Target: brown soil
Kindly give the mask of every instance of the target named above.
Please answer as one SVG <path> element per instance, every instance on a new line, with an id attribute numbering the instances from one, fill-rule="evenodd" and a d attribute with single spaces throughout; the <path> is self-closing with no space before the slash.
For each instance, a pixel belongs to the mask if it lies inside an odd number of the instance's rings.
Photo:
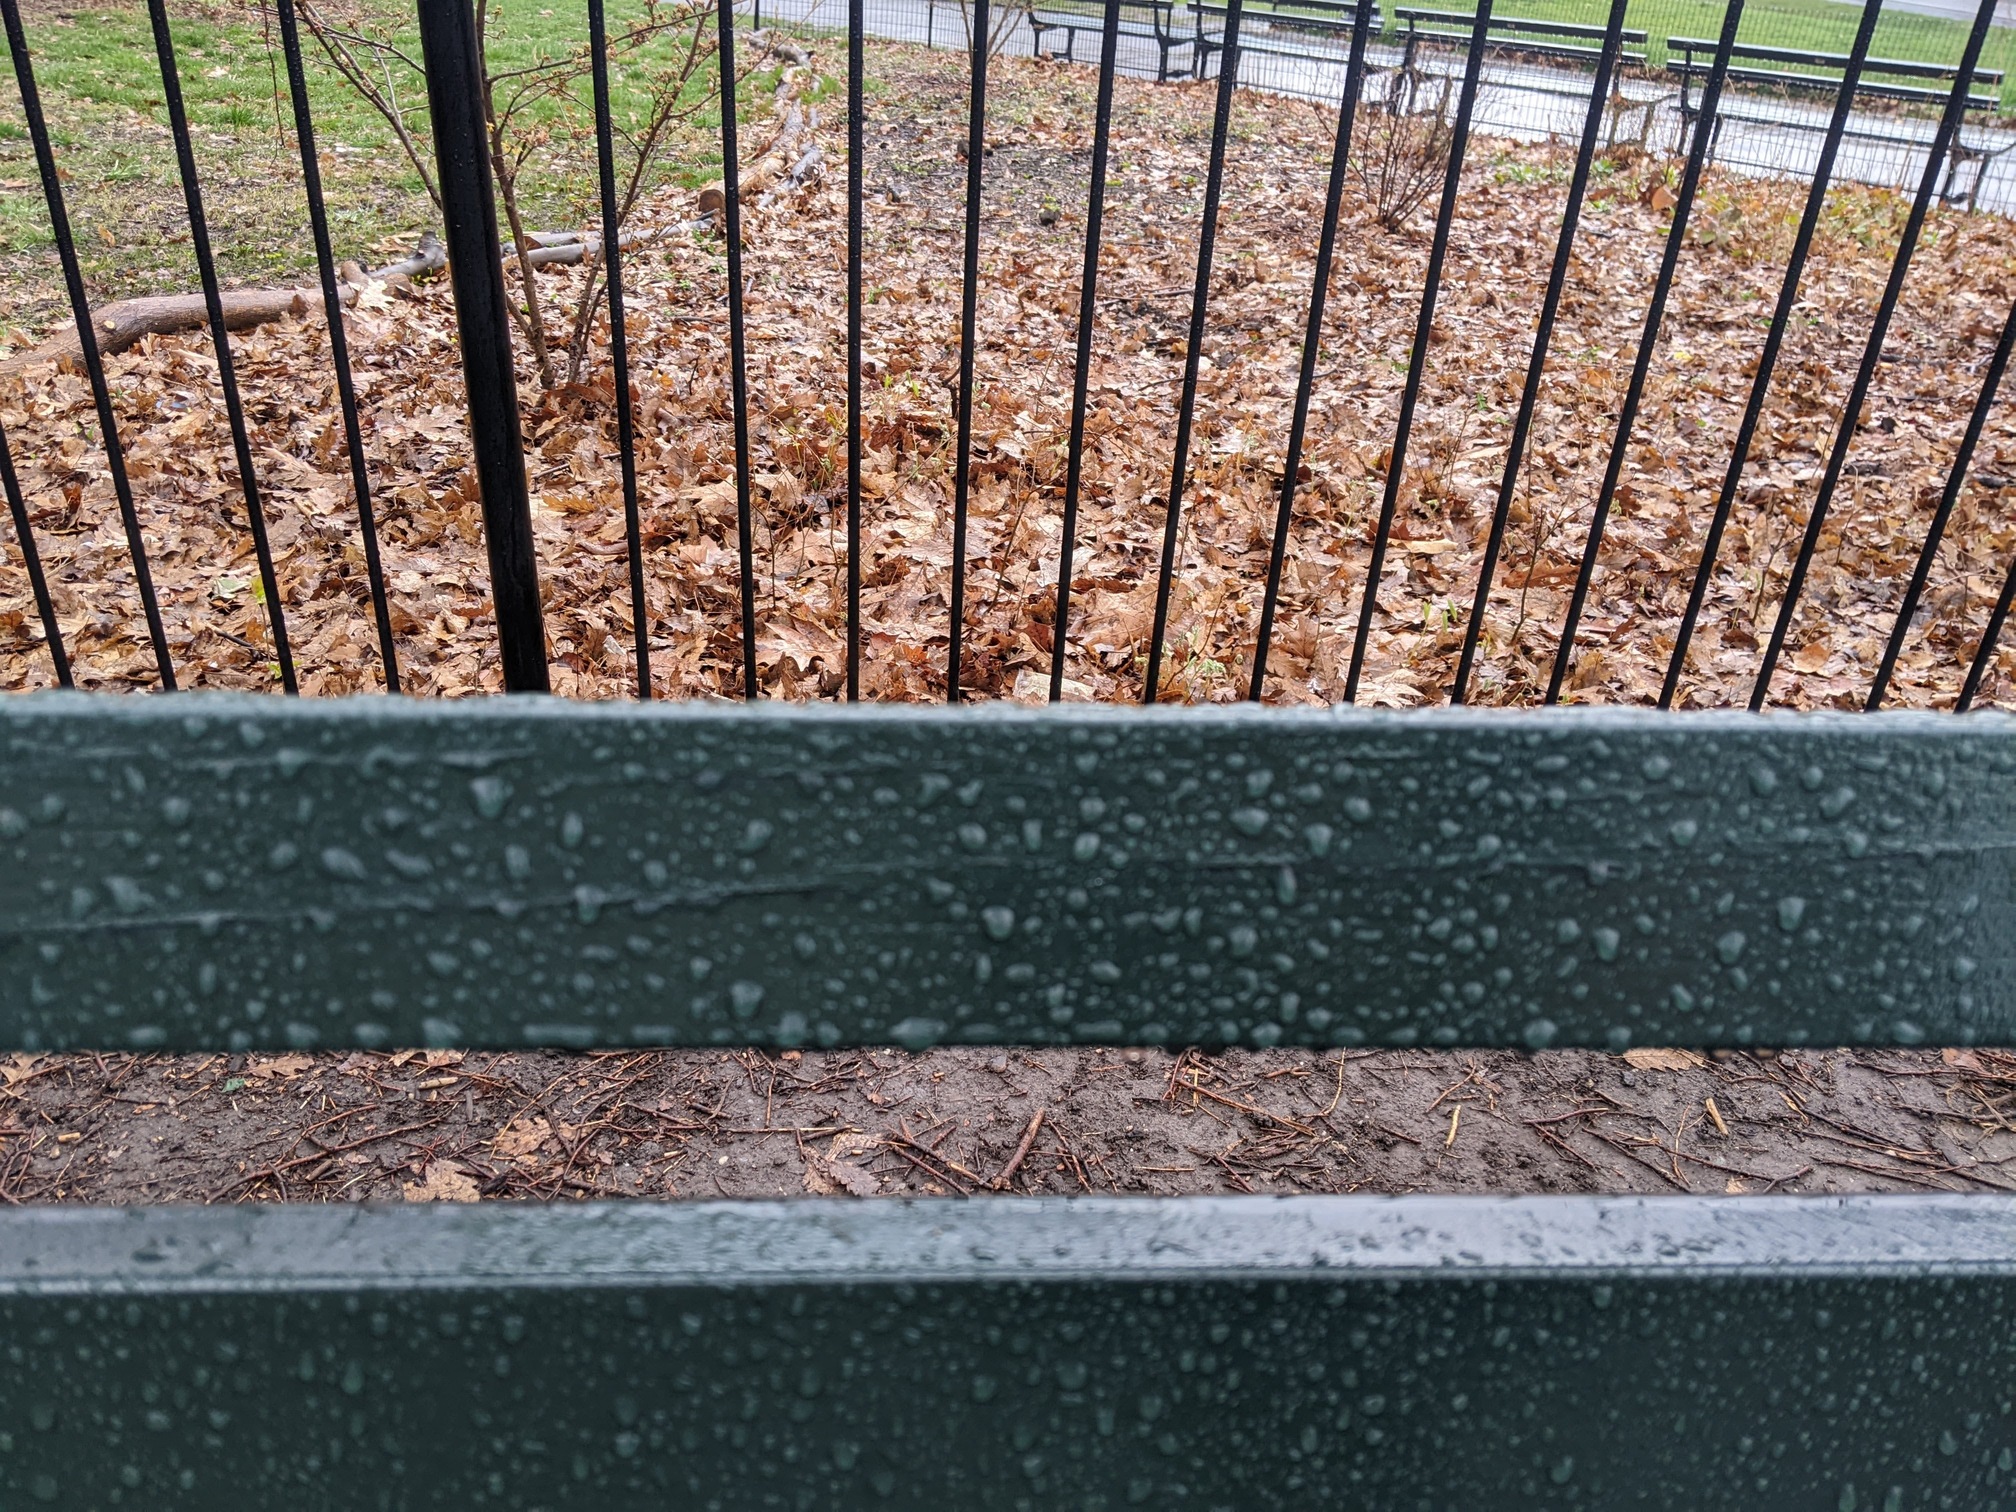
<path id="1" fill-rule="evenodd" d="M 1232 1052 L 965 1049 L 928 1052 L 661 1052 L 608 1054 L 415 1052 L 261 1056 L 15 1056 L 0 1065 L 0 1198 L 134 1204 L 173 1201 L 777 1196 L 804 1194 L 1339 1192 L 1819 1192 L 2016 1188 L 2016 1053 L 1990 1051 L 1801 1051 L 1710 1060 L 1677 1050 L 1603 1053 Z"/>

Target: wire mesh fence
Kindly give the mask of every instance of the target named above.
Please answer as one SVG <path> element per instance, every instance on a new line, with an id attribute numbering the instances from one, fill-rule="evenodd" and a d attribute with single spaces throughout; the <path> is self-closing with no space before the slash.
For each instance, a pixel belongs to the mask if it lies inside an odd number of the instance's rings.
<path id="1" fill-rule="evenodd" d="M 1856 36 L 1860 10 L 1851 0 L 1759 0 L 1744 7 L 1738 44 L 1784 55 L 1750 61 L 1736 92 L 1756 97 L 1748 118 L 1731 123 L 1718 162 L 1791 177 L 1812 173 L 1830 92 Z M 1489 57 L 1476 113 L 1478 127 L 1522 137 L 1573 137 L 1607 8 L 1600 0 L 1519 0 L 1494 11 L 1500 28 L 1523 21 L 1581 31 L 1579 38 L 1502 32 Z M 1875 59 L 1950 70 L 1964 52 L 1972 9 L 1959 0 L 1922 0 L 1923 9 L 1884 8 L 1868 50 L 1868 85 L 1859 106 L 1875 128 L 1849 134 L 1850 151 L 1836 171 L 1855 181 L 1903 188 L 1915 182 L 1939 107 L 1936 88 L 1918 87 L 1909 98 L 1880 93 Z M 1636 0 L 1628 7 L 1613 133 L 1675 149 L 1687 126 L 1674 71 L 1689 54 L 1675 42 L 1693 41 L 1703 69 L 1725 10 L 1716 0 Z M 1277 0 L 1246 10 L 1239 76 L 1242 84 L 1329 103 L 1342 97 L 1352 7 L 1338 0 Z M 1161 79 L 1186 66 L 1198 77 L 1211 73 L 1226 8 L 1221 0 L 1179 0 L 1141 10 L 1119 34 L 1122 70 Z M 1417 62 L 1453 76 L 1463 23 L 1476 9 L 1453 3 L 1439 7 L 1376 6 L 1369 58 L 1374 68 L 1399 69 Z M 994 9 L 989 26 L 998 50 L 1013 54 L 1088 57 L 1096 30 L 1096 0 L 1061 0 L 1057 5 Z M 1995 128 L 1997 118 L 2016 111 L 2016 9 L 2000 6 L 1976 65 L 1984 104 L 1970 119 L 1969 134 L 1985 177 L 2016 137 Z M 865 13 L 870 35 L 956 49 L 970 46 L 970 0 L 877 0 Z M 749 0 L 751 23 L 830 29 L 843 25 L 842 0 Z M 1440 45 L 1416 48 L 1424 34 Z"/>
<path id="2" fill-rule="evenodd" d="M 1824 54 L 1846 54 L 1856 33 L 1860 9 L 1850 0 L 1754 0 L 1745 6 L 1740 38 L 1744 43 Z M 1965 49 L 1973 8 L 1961 0 L 1915 0 L 1912 4 L 1887 6 L 1878 21 L 1870 56 L 1952 65 Z M 1673 38 L 1713 38 L 1725 9 L 1717 0 L 1631 0 L 1625 27 L 1645 35 L 1641 46 L 1631 49 L 1628 68 L 1656 73 L 1669 63 Z M 867 9 L 867 24 L 872 35 L 950 47 L 967 45 L 969 0 L 878 0 Z M 1314 56 L 1341 64 L 1346 44 L 1335 14 L 1350 8 L 1291 5 L 1259 7 L 1248 13 L 1266 32 L 1297 40 Z M 754 25 L 777 22 L 838 28 L 844 25 L 844 0 L 743 0 L 742 9 Z M 1600 0 L 1520 0 L 1499 14 L 1600 29 L 1608 8 Z M 1096 0 L 1065 0 L 1061 5 L 1012 9 L 1010 24 L 995 23 L 1003 47 L 1031 51 L 1042 45 L 1042 29 L 1029 26 L 1030 15 L 1057 9 L 1096 15 Z M 2003 72 L 2016 66 L 2016 6 L 2000 5 L 1980 57 L 1982 67 Z M 1222 24 L 1223 5 L 1192 6 L 1179 0 L 1173 20 L 1177 31 Z M 1389 6 L 1379 17 L 1377 41 L 1398 44 L 1406 32 L 1403 6 Z M 1475 6 L 1459 0 L 1439 0 L 1429 9 L 1447 15 L 1475 15 Z M 1261 67 L 1259 33 L 1249 32 L 1248 65 Z M 2016 99 L 2005 96 L 2005 108 L 2016 108 Z"/>

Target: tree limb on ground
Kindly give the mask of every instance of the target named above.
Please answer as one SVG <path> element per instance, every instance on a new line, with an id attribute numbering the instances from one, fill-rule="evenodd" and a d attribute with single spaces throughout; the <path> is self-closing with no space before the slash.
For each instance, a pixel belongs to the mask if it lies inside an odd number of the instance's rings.
<path id="1" fill-rule="evenodd" d="M 792 45 L 780 43 L 772 49 L 786 64 L 772 99 L 779 129 L 762 153 L 745 168 L 737 197 L 765 208 L 821 176 L 825 153 L 815 138 L 818 112 L 797 99 L 818 81 L 809 54 Z M 203 295 L 197 293 L 140 297 L 114 302 L 93 314 L 99 351 L 108 356 L 127 350 L 146 336 L 206 327 L 209 318 Z M 297 287 L 224 291 L 221 297 L 226 330 L 235 331 L 306 313 L 320 301 L 320 289 Z M 367 273 L 349 260 L 342 264 L 337 288 L 346 308 L 372 283 L 402 284 L 447 267 L 446 250 L 431 231 L 408 258 Z M 600 260 L 601 235 L 585 231 L 527 233 L 529 248 L 519 260 L 534 270 Z M 719 223 L 726 204 L 720 180 L 698 191 L 698 216 L 694 220 L 621 235 L 618 243 L 624 250 Z M 82 360 L 82 347 L 76 328 L 67 326 L 39 346 L 0 361 L 0 375 L 9 375 L 43 363 Z M 509 258 L 517 249 L 506 243 L 501 252 Z"/>
<path id="2" fill-rule="evenodd" d="M 818 125 L 817 109 L 802 102 L 801 97 L 819 82 L 810 54 L 791 44 L 772 44 L 771 51 L 786 62 L 773 95 L 772 113 L 779 125 L 765 149 L 741 168 L 737 198 L 745 204 L 762 198 L 767 205 L 776 190 L 795 189 L 816 175 L 822 155 L 812 137 Z M 698 191 L 697 208 L 702 215 L 718 215 L 725 207 L 725 179 L 712 182 Z"/>
<path id="3" fill-rule="evenodd" d="M 574 265 L 599 258 L 602 238 L 597 231 L 528 233 L 528 240 L 533 244 L 527 258 L 534 268 Z M 691 233 L 711 225 L 711 218 L 704 215 L 691 221 L 661 226 L 649 230 L 620 233 L 618 239 L 618 246 L 626 252 L 676 234 Z"/>
<path id="4" fill-rule="evenodd" d="M 115 302 L 94 313 L 94 325 L 101 354 L 112 355 L 130 348 L 146 336 L 202 328 L 208 324 L 207 306 L 201 293 L 139 297 Z M 301 287 L 223 291 L 221 299 L 227 331 L 246 330 L 290 315 L 301 316 L 321 304 L 320 288 Z M 442 245 L 431 231 L 424 235 L 414 255 L 370 272 L 348 260 L 340 265 L 338 291 L 346 308 L 372 283 L 403 285 L 422 275 L 445 270 L 448 261 Z M 527 257 L 534 268 L 575 265 L 599 254 L 601 236 L 593 231 L 529 233 L 533 248 Z M 8 375 L 42 363 L 82 360 L 82 346 L 74 326 L 66 326 L 39 346 L 0 362 L 0 375 Z M 618 241 L 625 250 L 683 231 L 687 233 L 710 223 L 704 216 L 693 222 L 622 235 Z"/>
<path id="5" fill-rule="evenodd" d="M 133 346 L 145 336 L 204 327 L 209 319 L 203 294 L 145 296 L 115 302 L 94 313 L 93 324 L 100 352 L 110 356 Z M 246 329 L 291 315 L 302 315 L 321 300 L 321 290 L 313 288 L 227 290 L 220 296 L 227 330 Z M 412 256 L 368 273 L 346 260 L 338 281 L 339 296 L 346 307 L 371 283 L 405 283 L 422 274 L 439 271 L 446 266 L 445 248 L 431 232 L 424 235 Z M 38 347 L 0 362 L 0 374 L 13 373 L 34 365 L 66 359 L 82 361 L 82 343 L 75 326 L 67 326 Z"/>

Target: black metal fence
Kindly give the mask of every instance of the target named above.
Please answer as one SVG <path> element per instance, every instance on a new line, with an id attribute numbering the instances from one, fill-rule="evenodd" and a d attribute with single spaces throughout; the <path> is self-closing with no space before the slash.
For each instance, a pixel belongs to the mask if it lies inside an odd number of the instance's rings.
<path id="1" fill-rule="evenodd" d="M 472 16 L 463 0 L 420 0 L 419 13 L 466 382 L 468 414 L 507 690 L 542 690 L 549 684 L 509 321 Z M 1928 216 L 1968 108 L 1996 0 L 1982 0 L 1953 73 L 1753 682 L 1750 706 L 1769 703 L 1808 579 Z M 1659 340 L 1744 16 L 1743 0 L 1730 0 L 1706 70 L 1671 216 L 1543 701 L 1561 699 Z M 1620 60 L 1628 0 L 1612 0 L 1595 50 L 1562 220 L 1448 700 L 1460 704 L 1470 696 L 1483 628 Z M 1753 369 L 1737 442 L 1717 492 L 1657 702 L 1673 705 L 1747 466 L 1838 156 L 1851 132 L 1857 84 L 1869 64 L 1880 0 L 1866 0 L 1836 91 L 1768 330 Z M 1417 418 L 1447 251 L 1491 39 L 1492 0 L 1483 0 L 1469 19 L 1423 284 L 1341 698 L 1353 701 L 1362 676 Z M 18 0 L 1 0 L 11 56 L 93 399 L 160 687 L 178 685 L 67 210 L 62 172 L 37 92 L 31 39 Z M 1346 53 L 1333 159 L 1246 696 L 1258 700 L 1266 690 L 1348 165 L 1371 65 L 1372 7 L 1355 7 Z M 1142 698 L 1153 702 L 1160 685 L 1186 500 L 1228 137 L 1240 74 L 1242 0 L 1228 0 Z M 281 681 L 289 692 L 298 686 L 234 366 L 164 0 L 148 0 L 196 257 Z M 372 481 L 343 345 L 343 319 L 292 0 L 275 0 L 355 498 L 387 688 L 400 686 L 391 616 L 373 511 Z M 964 686 L 975 357 L 989 49 L 973 45 L 965 144 L 963 279 L 954 413 L 957 420 L 946 688 L 956 702 Z M 1123 8 L 1106 0 L 1077 323 L 1075 386 L 1062 502 L 1063 544 L 1054 594 L 1048 686 L 1060 696 L 1072 611 L 1091 347 L 1098 311 L 1106 153 Z M 864 0 L 847 11 L 847 427 L 851 445 L 845 500 L 848 615 L 845 694 L 861 695 Z M 759 696 L 752 469 L 738 197 L 727 195 L 724 211 L 740 582 L 741 691 Z M 2001 332 L 1865 699 L 1872 709 L 1885 702 L 2016 340 L 2015 310 Z M 615 393 L 631 393 L 615 194 L 602 0 L 588 0 Z M 644 587 L 653 565 L 643 550 L 630 405 L 618 404 L 637 689 L 651 696 L 651 648 Z M 56 680 L 71 679 L 61 628 L 13 464 L 0 450 L 17 547 L 22 552 Z M 1963 710 L 1978 697 L 2016 594 L 2016 563 L 2003 583 L 1977 644 L 1957 700 Z M 735 78 L 735 14 L 715 12 L 720 78 Z M 721 140 L 730 182 L 739 161 L 734 110 L 723 110 Z M 989 36 L 989 0 L 971 0 L 969 35 Z"/>

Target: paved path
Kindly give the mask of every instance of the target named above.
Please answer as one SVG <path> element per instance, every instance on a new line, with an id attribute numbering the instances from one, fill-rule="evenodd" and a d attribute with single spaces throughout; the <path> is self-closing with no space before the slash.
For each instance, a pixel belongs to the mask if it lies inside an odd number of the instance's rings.
<path id="1" fill-rule="evenodd" d="M 1523 139 L 1580 138 L 1590 77 L 1582 72 L 1488 61 L 1475 116 L 1478 129 Z M 1724 103 L 1748 119 L 1727 121 L 1717 144 L 1717 163 L 1736 170 L 1807 179 L 1813 174 L 1830 111 L 1824 100 L 1809 104 L 1746 95 Z M 1926 148 L 1900 144 L 1900 135 L 1928 143 L 1936 124 L 1930 120 L 1856 115 L 1836 162 L 1835 179 L 1914 189 L 1925 165 Z M 1297 31 L 1287 43 L 1302 56 L 1254 51 L 1241 54 L 1240 81 L 1250 87 L 1330 102 L 1342 95 L 1345 48 Z M 866 30 L 880 38 L 953 48 L 966 46 L 966 24 L 958 0 L 871 0 L 866 9 Z M 2016 209 L 2016 129 L 1968 125 L 1962 129 L 1962 144 L 1988 155 L 1975 205 L 2003 214 Z M 1656 78 L 1630 81 L 1626 92 L 1646 113 L 1623 122 L 1626 136 L 1668 150 L 1679 144 L 1681 124 L 1676 91 Z M 767 19 L 844 31 L 846 0 L 743 0 L 742 9 Z M 1158 70 L 1159 50 L 1146 39 L 1121 36 L 1118 66 L 1123 73 L 1153 78 Z M 1006 48 L 1022 55 L 1033 51 L 1029 28 L 1018 22 Z M 1369 54 L 1376 68 L 1398 64 L 1399 50 L 1376 45 Z M 1097 36 L 1082 33 L 1076 40 L 1076 57 L 1087 62 L 1097 51 Z M 1450 57 L 1429 62 L 1430 68 L 1456 72 L 1461 60 Z M 1977 169 L 1963 167 L 1958 187 L 1966 188 Z M 1246 40 L 1267 46 L 1264 24 Z"/>

